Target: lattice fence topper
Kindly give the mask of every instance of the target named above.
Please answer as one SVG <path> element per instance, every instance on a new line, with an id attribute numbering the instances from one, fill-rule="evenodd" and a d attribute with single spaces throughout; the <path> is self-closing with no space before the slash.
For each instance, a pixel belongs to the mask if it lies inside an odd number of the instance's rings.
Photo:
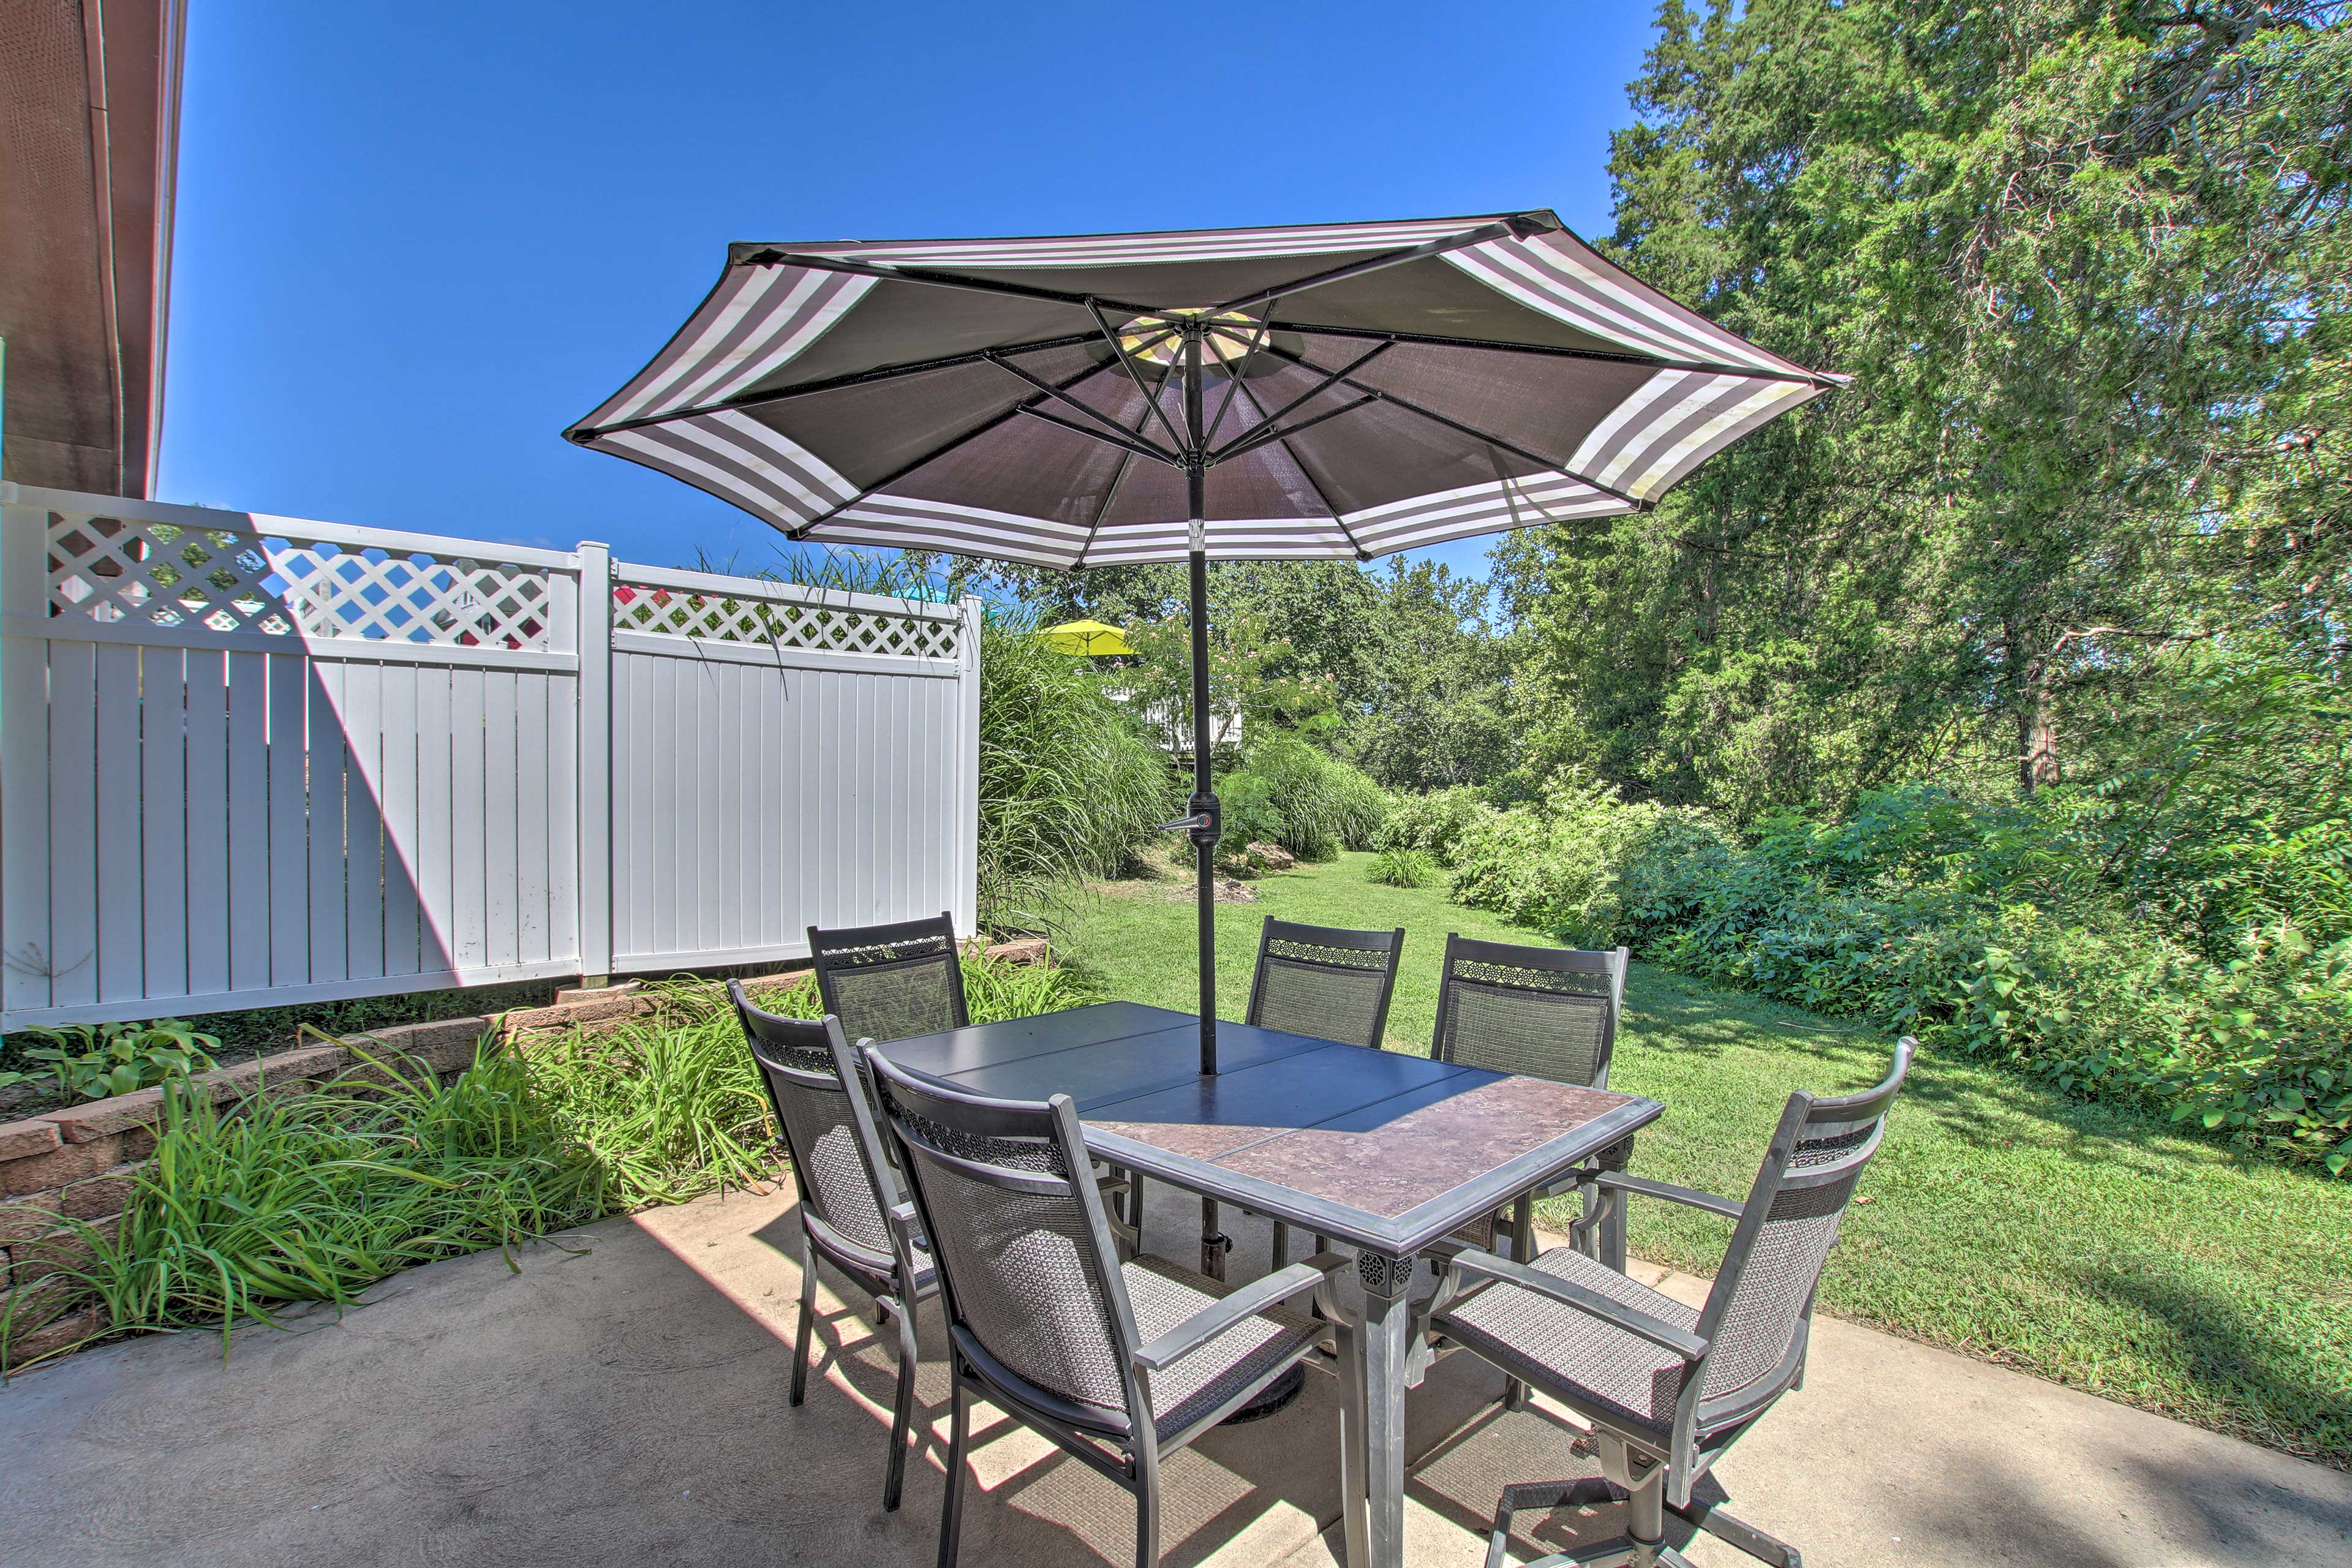
<path id="1" fill-rule="evenodd" d="M 49 614 L 110 623 L 134 619 L 163 626 L 202 626 L 215 631 L 539 650 L 549 647 L 549 583 L 544 568 L 268 536 L 105 517 L 51 512 L 48 525 Z"/>
<path id="2" fill-rule="evenodd" d="M 960 622 L 955 619 L 898 615 L 794 601 L 735 598 L 619 582 L 613 590 L 614 629 L 725 642 L 748 643 L 887 657 L 949 658 L 958 656 Z"/>

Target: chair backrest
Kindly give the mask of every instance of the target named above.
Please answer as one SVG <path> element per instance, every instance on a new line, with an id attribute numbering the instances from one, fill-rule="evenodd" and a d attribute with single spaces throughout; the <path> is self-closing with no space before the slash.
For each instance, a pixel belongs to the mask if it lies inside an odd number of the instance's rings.
<path id="1" fill-rule="evenodd" d="M 1622 1005 L 1629 950 L 1583 951 L 1497 943 L 1448 934 L 1432 1052 L 1434 1059 L 1587 1087 L 1606 1087 Z"/>
<path id="2" fill-rule="evenodd" d="M 1889 1073 L 1876 1087 L 1850 1096 L 1817 1099 L 1802 1091 L 1790 1095 L 1696 1330 L 1711 1346 L 1698 1370 L 1700 1424 L 1768 1403 L 1793 1382 L 1801 1365 L 1803 1345 L 1799 1330 L 1810 1321 L 1816 1288 L 1855 1184 L 1881 1145 L 1885 1119 L 1910 1066 L 1916 1042 L 1906 1037 L 1898 1042 Z"/>
<path id="3" fill-rule="evenodd" d="M 750 1001 L 739 982 L 730 981 L 728 988 L 790 1155 L 805 1214 L 817 1221 L 819 1235 L 879 1273 L 891 1270 L 897 1255 L 886 1215 L 899 1191 L 856 1075 L 859 1063 L 837 1019 L 830 1015 L 820 1021 L 783 1017 L 762 1010 Z"/>
<path id="4" fill-rule="evenodd" d="M 996 1381 L 1014 1380 L 1011 1392 L 1046 1414 L 1090 1426 L 1125 1429 L 1139 1395 L 1130 1354 L 1140 1342 L 1073 1102 L 1064 1094 L 1040 1103 L 975 1097 L 937 1080 L 908 1074 L 869 1045 L 866 1052 L 884 1122 L 894 1139 L 938 1266 L 943 1307 L 959 1346 Z"/>
<path id="5" fill-rule="evenodd" d="M 1264 923 L 1246 1017 L 1249 1024 L 1377 1048 L 1381 1048 L 1405 931 L 1401 928 L 1388 931 L 1326 928 L 1268 918 Z"/>
<path id="6" fill-rule="evenodd" d="M 936 918 L 880 926 L 828 931 L 810 926 L 808 938 L 819 989 L 827 1011 L 838 1015 L 848 1036 L 880 1040 L 898 1039 L 967 1025 L 970 1021 L 960 962 L 960 952 L 950 917 L 945 912 Z"/>

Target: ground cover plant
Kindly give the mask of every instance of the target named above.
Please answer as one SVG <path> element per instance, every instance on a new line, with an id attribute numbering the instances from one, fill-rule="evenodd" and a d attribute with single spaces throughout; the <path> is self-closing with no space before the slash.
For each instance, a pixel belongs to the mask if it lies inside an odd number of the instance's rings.
<path id="1" fill-rule="evenodd" d="M 1837 1314 L 2343 1468 L 2352 1468 L 2352 1185 L 2244 1153 L 2123 1106 L 2090 1102 L 1954 1048 L 1929 1048 L 1916 1064 L 1860 1205 L 1851 1210 L 1822 1288 L 1823 1308 Z M 1612 1086 L 1659 1098 L 1668 1111 L 1636 1144 L 1635 1172 L 1737 1196 L 1746 1189 L 1788 1092 L 1859 1088 L 1883 1072 L 1894 1033 L 1869 1024 L 1844 1023 L 1635 963 Z M 1438 961 L 1448 931 L 1507 942 L 1542 942 L 1543 935 L 1428 890 L 1383 886 L 1367 879 L 1372 856 L 1349 855 L 1257 883 L 1258 904 L 1218 907 L 1221 1012 L 1236 1017 L 1244 1004 L 1259 922 L 1265 917 L 1409 931 L 1387 1035 L 1390 1048 L 1426 1053 L 1435 1016 Z M 1076 908 L 1066 934 L 1070 955 L 1108 994 L 1189 1011 L 1193 1005 L 1192 906 L 1160 883 L 1124 882 Z M 1726 1239 L 1720 1222 L 1661 1204 L 1632 1209 L 1632 1243 L 1639 1255 L 1688 1269 L 1712 1270 Z"/>
<path id="2" fill-rule="evenodd" d="M 8 1042 L 9 1057 L 21 1067 L 0 1072 L 0 1089 L 20 1088 L 51 1102 L 65 1105 L 109 1098 L 215 1067 L 221 1041 L 178 1019 L 37 1028 L 22 1031 Z"/>
<path id="3" fill-rule="evenodd" d="M 362 1059 L 345 1079 L 304 1095 L 262 1093 L 226 1108 L 182 1086 L 170 1091 L 154 1155 L 139 1173 L 119 1224 L 108 1229 L 60 1215 L 49 1268 L 20 1257 L 0 1322 L 0 1369 L 10 1369 L 9 1344 L 67 1311 L 95 1304 L 107 1333 L 218 1328 L 224 1342 L 240 1319 L 274 1322 L 287 1303 L 356 1304 L 377 1281 L 415 1264 L 488 1247 L 518 1248 L 604 1216 L 765 1181 L 775 1169 L 773 1121 L 724 992 L 703 983 L 656 985 L 657 1010 L 604 1031 L 575 1029 L 488 1051 L 446 1082 L 413 1065 Z M 964 962 L 971 1012 L 981 1022 L 1075 1005 L 1091 994 L 1070 970 L 974 957 Z M 821 1016 L 815 987 L 803 984 L 760 990 L 761 1005 L 789 1016 Z"/>

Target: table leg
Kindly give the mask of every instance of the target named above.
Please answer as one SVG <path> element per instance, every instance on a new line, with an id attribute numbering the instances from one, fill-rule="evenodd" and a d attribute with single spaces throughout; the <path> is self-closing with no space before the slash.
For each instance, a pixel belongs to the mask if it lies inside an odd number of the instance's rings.
<path id="1" fill-rule="evenodd" d="M 1201 1201 L 1202 1224 L 1201 1236 L 1201 1271 L 1212 1279 L 1222 1281 L 1225 1276 L 1225 1255 L 1230 1244 L 1221 1232 L 1219 1207 L 1217 1201 L 1204 1196 Z"/>
<path id="2" fill-rule="evenodd" d="M 1608 1194 L 1600 1235 L 1600 1261 L 1615 1272 L 1624 1273 L 1627 1263 L 1626 1195 L 1621 1192 Z M 1622 1173 L 1630 1165 L 1633 1141 L 1629 1137 L 1616 1147 L 1603 1153 L 1601 1163 L 1604 1168 Z"/>
<path id="3" fill-rule="evenodd" d="M 1365 1458 L 1363 1556 L 1350 1561 L 1349 1568 L 1401 1568 L 1403 1559 L 1405 1385 L 1412 1321 L 1409 1295 L 1415 1258 L 1363 1252 L 1358 1258 L 1359 1276 L 1366 1295 L 1365 1321 L 1361 1331 Z"/>
<path id="4" fill-rule="evenodd" d="M 1357 1326 L 1343 1324 L 1337 1336 L 1342 1384 L 1340 1425 L 1344 1568 L 1368 1568 L 1366 1489 L 1368 1449 L 1365 1427 L 1364 1334 Z"/>

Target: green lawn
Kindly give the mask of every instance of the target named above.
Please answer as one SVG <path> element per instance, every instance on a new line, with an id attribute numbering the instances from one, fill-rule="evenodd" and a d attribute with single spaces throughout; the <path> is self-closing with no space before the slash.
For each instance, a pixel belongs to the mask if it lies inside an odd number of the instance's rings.
<path id="1" fill-rule="evenodd" d="M 1832 1312 L 2352 1469 L 2352 1184 L 2253 1163 L 2132 1114 L 2077 1102 L 1988 1065 L 1932 1054 L 1917 1062 L 1822 1289 Z M 1891 1038 L 1634 964 L 1612 1086 L 1659 1098 L 1667 1112 L 1637 1143 L 1636 1172 L 1730 1194 L 1743 1194 L 1788 1091 L 1861 1088 L 1884 1073 Z M 1425 1054 L 1433 1025 L 1438 963 L 1447 931 L 1519 942 L 1543 939 L 1426 891 L 1368 883 L 1366 855 L 1263 880 L 1260 903 L 1219 907 L 1221 1015 L 1240 1016 L 1263 917 L 1409 931 L 1387 1043 Z M 1074 903 L 1063 941 L 1068 953 L 1108 995 L 1190 1009 L 1195 983 L 1190 889 L 1171 883 L 1121 883 Z M 1722 1221 L 1651 1202 L 1633 1210 L 1633 1244 L 1641 1256 L 1711 1274 L 1725 1235 Z"/>

